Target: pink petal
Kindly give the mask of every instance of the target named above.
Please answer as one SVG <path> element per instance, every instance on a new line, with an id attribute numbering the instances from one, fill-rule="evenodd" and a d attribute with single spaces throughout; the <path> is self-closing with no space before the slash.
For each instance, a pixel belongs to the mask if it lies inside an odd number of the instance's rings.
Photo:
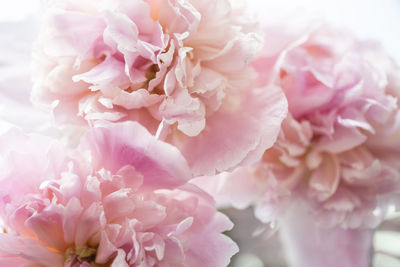
<path id="1" fill-rule="evenodd" d="M 32 239 L 25 239 L 9 234 L 0 234 L 0 251 L 9 254 L 17 255 L 28 260 L 41 264 L 46 267 L 62 267 L 63 265 L 64 257 L 61 255 L 53 252 L 49 250 L 40 244 L 36 241 Z"/>
<path id="2" fill-rule="evenodd" d="M 114 244 L 110 241 L 105 231 L 103 231 L 102 230 L 100 243 L 98 249 L 97 248 L 96 263 L 105 264 L 108 260 L 117 249 Z"/>
<path id="3" fill-rule="evenodd" d="M 20 130 L 12 129 L 0 138 L 0 164 L 3 168 L 0 171 L 0 198 L 7 196 L 13 199 L 18 199 L 28 193 L 39 191 L 40 184 L 47 178 L 51 179 L 56 177 L 62 171 L 67 169 L 66 162 L 65 151 L 59 143 L 47 137 L 36 135 L 25 135 Z M 4 203 L 3 201 L 0 205 L 2 207 Z"/>
<path id="4" fill-rule="evenodd" d="M 229 173 L 222 173 L 216 176 L 204 176 L 193 179 L 191 183 L 195 184 L 213 196 L 217 203 L 217 206 L 222 207 L 227 207 L 232 206 L 238 209 L 242 209 L 246 208 L 255 202 L 255 201 L 262 193 L 259 189 L 258 185 L 253 181 L 254 170 L 250 167 L 240 167 Z"/>
<path id="5" fill-rule="evenodd" d="M 100 231 L 101 227 L 101 217 L 103 210 L 100 204 L 95 202 L 91 206 L 87 208 L 81 216 L 79 220 L 75 234 L 75 242 L 74 242 L 76 246 L 82 246 L 86 245 L 92 236 L 96 233 Z"/>
<path id="6" fill-rule="evenodd" d="M 250 63 L 254 56 L 260 49 L 262 43 L 258 34 L 252 32 L 238 38 L 227 43 L 226 47 L 217 54 L 202 63 L 207 67 L 217 71 L 221 73 L 236 73 L 241 70 L 242 70 Z"/>
<path id="7" fill-rule="evenodd" d="M 116 257 L 113 261 L 110 267 L 129 267 L 129 265 L 126 260 L 126 254 L 123 249 L 119 249 L 117 252 L 117 256 Z"/>
<path id="8" fill-rule="evenodd" d="M 191 237 L 191 247 L 187 253 L 187 260 L 188 266 L 199 267 L 206 266 L 215 267 L 228 265 L 231 257 L 239 251 L 238 246 L 228 237 L 221 234 L 215 236 L 215 232 L 225 231 L 230 229 L 234 226 L 227 217 L 221 213 L 217 213 L 212 221 L 208 225 L 207 229 L 202 233 Z"/>
<path id="9" fill-rule="evenodd" d="M 280 130 L 280 124 L 286 115 L 287 109 L 286 99 L 280 89 L 275 87 L 268 87 L 255 89 L 241 90 L 239 99 L 231 99 L 232 103 L 228 107 L 213 114 L 207 118 L 207 126 L 199 135 L 194 138 L 189 138 L 181 150 L 187 159 L 195 175 L 200 174 L 212 175 L 218 172 L 230 169 L 240 164 L 250 164 L 259 160 L 266 149 L 272 146 L 275 141 Z"/>
<path id="10" fill-rule="evenodd" d="M 335 193 L 340 181 L 340 168 L 338 158 L 334 155 L 325 155 L 321 164 L 317 168 L 317 169 L 313 171 L 309 181 L 310 194 L 315 197 L 320 201 L 324 201 L 330 197 Z"/>
<path id="11" fill-rule="evenodd" d="M 160 106 L 158 111 L 162 117 L 167 123 L 171 124 L 178 123 L 177 128 L 184 133 L 189 136 L 196 136 L 204 129 L 205 125 L 205 108 L 203 103 L 197 98 L 190 96 L 186 90 L 175 91 L 172 96 L 167 98 Z"/>
<path id="12" fill-rule="evenodd" d="M 350 150 L 365 142 L 367 140 L 367 136 L 366 136 L 357 129 L 355 128 L 347 128 L 339 125 L 335 127 L 335 131 L 332 137 L 328 136 L 324 136 L 320 139 L 319 139 L 315 145 L 316 150 L 329 152 L 332 153 L 339 153 Z"/>
<path id="13" fill-rule="evenodd" d="M 96 39 L 100 37 L 105 27 L 105 23 L 101 18 L 78 12 L 57 10 L 49 14 L 47 18 L 47 24 L 51 26 L 49 36 L 50 41 L 45 42 L 45 50 L 49 55 L 58 56 L 75 56 L 86 57 L 92 47 L 87 45 L 94 43 Z M 81 25 L 86 25 L 86 27 L 81 27 Z"/>
<path id="14" fill-rule="evenodd" d="M 43 241 L 44 243 L 57 250 L 62 251 L 66 249 L 66 244 L 64 240 L 63 227 L 62 228 L 64 210 L 61 206 L 53 205 L 48 206 L 42 211 L 38 214 L 35 214 L 25 221 L 25 225 L 33 230 L 37 236 L 39 240 Z"/>
<path id="15" fill-rule="evenodd" d="M 118 175 L 122 176 L 122 180 L 123 179 L 125 184 L 124 187 L 128 187 L 135 191 L 139 189 L 143 183 L 143 176 L 135 170 L 132 166 L 126 165 L 126 166 L 120 169 L 117 174 Z"/>
<path id="16" fill-rule="evenodd" d="M 9 267 L 40 267 L 40 265 L 39 264 L 33 265 L 35 264 L 17 255 L 2 253 L 0 250 L 0 266 Z"/>
<path id="17" fill-rule="evenodd" d="M 86 142 L 89 147 L 93 151 L 96 165 L 103 167 L 115 173 L 121 168 L 126 165 L 131 165 L 144 176 L 143 185 L 152 188 L 164 188 L 173 187 L 184 183 L 191 178 L 190 171 L 184 158 L 175 147 L 157 140 L 142 126 L 135 122 L 126 122 L 115 124 L 108 124 L 107 127 L 100 127 L 92 129 L 86 136 Z"/>
<path id="18" fill-rule="evenodd" d="M 152 201 L 137 201 L 135 204 L 135 209 L 133 213 L 135 219 L 136 219 L 141 223 L 143 224 L 143 229 L 149 229 L 159 224 L 166 218 L 167 214 L 166 208 Z"/>
<path id="19" fill-rule="evenodd" d="M 119 86 L 123 86 L 129 84 L 129 78 L 125 75 L 124 70 L 125 67 L 123 62 L 119 61 L 113 57 L 109 57 L 104 61 L 93 68 L 90 71 L 76 75 L 71 77 L 74 82 L 83 81 L 89 84 L 94 84 L 93 88 L 97 88 L 98 85 L 106 86 L 108 85 Z M 108 97 L 107 91 L 104 93 L 105 97 Z"/>
<path id="20" fill-rule="evenodd" d="M 121 189 L 106 196 L 103 200 L 103 206 L 105 214 L 107 221 L 112 221 L 117 219 L 123 217 L 129 216 L 136 207 L 135 206 L 134 200 L 130 194 L 129 195 L 130 189 Z"/>
<path id="21" fill-rule="evenodd" d="M 65 215 L 62 223 L 65 243 L 69 244 L 73 243 L 75 239 L 75 235 L 77 228 L 78 223 L 83 210 L 83 208 L 77 198 L 72 198 L 67 204 L 65 208 Z"/>
<path id="22" fill-rule="evenodd" d="M 138 109 L 144 107 L 148 107 L 153 105 L 161 101 L 162 97 L 158 95 L 152 94 L 150 94 L 148 90 L 144 89 L 140 89 L 129 93 L 125 91 L 121 91 L 118 95 L 114 97 L 113 102 L 114 104 L 118 105 L 127 109 Z"/>

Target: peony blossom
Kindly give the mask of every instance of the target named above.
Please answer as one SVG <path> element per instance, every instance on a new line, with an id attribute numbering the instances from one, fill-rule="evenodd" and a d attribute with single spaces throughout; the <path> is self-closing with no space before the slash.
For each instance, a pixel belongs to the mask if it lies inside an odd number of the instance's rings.
<path id="1" fill-rule="evenodd" d="M 38 105 L 50 106 L 58 120 L 64 123 L 96 125 L 100 121 L 116 122 L 129 120 L 138 121 L 153 134 L 179 148 L 187 160 L 194 174 L 211 174 L 230 169 L 238 165 L 258 160 L 265 149 L 272 145 L 279 131 L 280 124 L 286 113 L 286 100 L 278 87 L 260 88 L 255 87 L 256 74 L 249 64 L 261 47 L 261 39 L 255 24 L 246 17 L 241 7 L 229 0 L 173 0 L 169 1 L 149 0 L 116 1 L 112 0 L 99 1 L 91 0 L 80 1 L 63 0 L 51 2 L 47 5 L 42 31 L 34 49 L 34 76 L 35 84 L 32 94 L 32 101 Z"/>
<path id="2" fill-rule="evenodd" d="M 136 266 L 146 267 L 155 266 L 227 266 L 232 255 L 237 252 L 237 245 L 221 232 L 231 229 L 232 224 L 227 217 L 216 211 L 213 199 L 200 189 L 186 182 L 191 172 L 185 160 L 175 147 L 154 139 L 140 124 L 128 122 L 107 127 L 100 127 L 89 131 L 78 150 L 69 151 L 52 139 L 39 136 L 27 136 L 14 131 L 0 139 L 1 160 L 0 185 L 0 212 L 2 231 L 0 235 L 0 265 L 9 267 L 18 266 L 78 267 L 101 266 L 121 267 Z"/>
<path id="3" fill-rule="evenodd" d="M 275 58 L 274 69 L 263 63 L 274 59 L 274 55 L 258 59 L 257 71 L 269 75 L 266 79 L 282 88 L 287 98 L 289 106 L 289 115 L 284 121 L 276 144 L 264 153 L 262 160 L 257 164 L 237 169 L 231 174 L 222 174 L 218 181 L 211 181 L 206 178 L 200 179 L 199 184 L 213 191 L 224 205 L 232 205 L 238 208 L 254 205 L 256 216 L 264 222 L 270 222 L 285 216 L 285 212 L 292 206 L 304 201 L 309 207 L 305 213 L 315 215 L 321 225 L 332 227 L 340 225 L 344 228 L 375 227 L 382 219 L 390 205 L 398 205 L 400 197 L 400 166 L 398 162 L 400 155 L 400 111 L 399 107 L 400 77 L 398 68 L 375 42 L 355 40 L 351 34 L 325 27 L 320 27 L 299 38 L 284 39 L 281 43 L 283 49 L 279 58 Z"/>

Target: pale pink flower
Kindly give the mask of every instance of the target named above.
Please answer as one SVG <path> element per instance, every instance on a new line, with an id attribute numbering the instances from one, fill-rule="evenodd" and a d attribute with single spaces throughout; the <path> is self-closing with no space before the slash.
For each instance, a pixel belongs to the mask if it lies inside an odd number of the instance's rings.
<path id="1" fill-rule="evenodd" d="M 340 225 L 345 228 L 374 227 L 380 222 L 391 204 L 398 205 L 400 197 L 400 166 L 398 162 L 400 155 L 400 143 L 399 76 L 400 71 L 376 43 L 365 41 L 357 41 L 351 34 L 324 27 L 320 27 L 297 39 L 283 41 L 281 56 L 275 58 L 275 69 L 271 69 L 271 64 L 258 64 L 258 71 L 269 76 L 269 80 L 281 86 L 288 99 L 290 115 L 283 122 L 281 132 L 275 145 L 264 153 L 263 158 L 258 164 L 239 169 L 230 174 L 222 174 L 217 183 L 204 178 L 198 183 L 211 190 L 226 205 L 232 204 L 240 209 L 254 204 L 256 216 L 265 223 L 275 220 L 284 214 L 289 205 L 294 205 L 302 199 L 307 202 L 314 214 L 324 226 L 335 226 Z M 259 58 L 261 63 L 269 58 Z"/>
<path id="2" fill-rule="evenodd" d="M 107 266 L 117 267 L 128 266 L 148 267 L 153 266 L 227 266 L 232 255 L 237 252 L 237 247 L 233 241 L 220 233 L 231 228 L 232 224 L 227 217 L 216 211 L 213 199 L 200 189 L 185 182 L 191 173 L 186 161 L 176 148 L 153 138 L 143 127 L 136 123 L 128 122 L 107 127 L 100 127 L 89 131 L 79 150 L 67 151 L 59 144 L 48 138 L 11 133 L 1 139 L 0 214 L 4 227 L 0 236 L 0 264 L 7 267 L 20 266 L 74 267 Z"/>
<path id="3" fill-rule="evenodd" d="M 56 117 L 63 122 L 81 123 L 92 125 L 102 120 L 115 122 L 130 120 L 138 121 L 153 134 L 179 148 L 187 159 L 194 174 L 211 174 L 232 168 L 241 163 L 252 162 L 259 159 L 266 148 L 272 145 L 279 131 L 279 126 L 286 112 L 286 102 L 279 88 L 255 88 L 256 73 L 248 65 L 262 44 L 256 25 L 245 16 L 243 11 L 229 0 L 179 0 L 163 1 L 159 0 L 105 1 L 87 0 L 83 1 L 64 0 L 51 2 L 47 7 L 40 37 L 35 47 L 34 86 L 32 98 L 36 104 L 51 105 Z"/>

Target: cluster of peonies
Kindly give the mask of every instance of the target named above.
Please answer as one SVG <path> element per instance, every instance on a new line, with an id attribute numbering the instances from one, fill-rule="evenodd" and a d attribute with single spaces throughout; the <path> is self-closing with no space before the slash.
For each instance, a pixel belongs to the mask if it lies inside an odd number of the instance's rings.
<path id="1" fill-rule="evenodd" d="M 400 155 L 400 70 L 375 42 L 356 41 L 348 32 L 333 29 L 327 26 L 321 26 L 305 33 L 301 36 L 294 36 L 285 32 L 273 36 L 281 40 L 275 49 L 280 50 L 278 59 L 273 53 L 263 55 L 254 63 L 264 79 L 280 87 L 287 97 L 289 112 L 282 124 L 278 139 L 271 149 L 266 150 L 261 160 L 255 164 L 239 168 L 230 173 L 222 173 L 218 180 L 207 177 L 199 178 L 196 183 L 212 192 L 222 205 L 232 205 L 238 208 L 244 208 L 254 204 L 256 217 L 265 223 L 277 220 L 291 207 L 305 201 L 318 222 L 327 227 L 360 228 L 374 228 L 380 223 L 391 205 L 399 205 L 400 189 L 400 166 L 398 162 Z M 266 62 L 276 62 L 272 70 Z"/>
<path id="2" fill-rule="evenodd" d="M 305 203 L 320 222 L 329 227 L 356 228 L 373 228 L 379 224 L 390 206 L 400 206 L 400 101 L 400 70 L 376 43 L 356 41 L 351 34 L 326 27 L 293 32 L 282 26 L 262 30 L 247 16 L 243 6 L 234 0 L 47 0 L 42 28 L 34 47 L 33 86 L 31 100 L 35 105 L 52 112 L 61 132 L 59 139 L 21 133 L 15 129 L 0 138 L 0 265 L 11 267 L 34 266 L 41 267 L 153 267 L 226 267 L 239 247 L 222 232 L 232 229 L 232 222 L 216 209 L 216 203 L 242 208 L 254 205 L 256 217 L 266 223 L 277 221 L 299 203 Z"/>
<path id="3" fill-rule="evenodd" d="M 32 94 L 32 101 L 38 105 L 51 107 L 57 119 L 63 123 L 96 125 L 98 121 L 138 121 L 153 134 L 177 147 L 184 155 L 195 175 L 206 174 L 212 175 L 218 172 L 231 169 L 240 164 L 256 161 L 275 139 L 281 122 L 286 113 L 286 99 L 278 88 L 256 88 L 256 72 L 248 65 L 262 46 L 262 38 L 254 22 L 245 17 L 241 8 L 229 0 L 183 1 L 143 0 L 123 1 L 107 0 L 103 1 L 91 0 L 81 1 L 63 0 L 51 3 L 45 13 L 45 22 L 34 52 L 35 85 Z"/>

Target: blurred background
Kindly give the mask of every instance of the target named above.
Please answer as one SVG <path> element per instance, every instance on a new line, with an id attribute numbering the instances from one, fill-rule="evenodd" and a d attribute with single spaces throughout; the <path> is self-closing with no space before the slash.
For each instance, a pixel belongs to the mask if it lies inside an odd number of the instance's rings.
<path id="1" fill-rule="evenodd" d="M 29 102 L 30 78 L 30 63 L 31 47 L 38 31 L 40 16 L 40 0 L 0 0 L 0 128 L 0 134 L 6 131 L 12 126 L 17 125 L 27 131 L 41 131 L 50 121 L 49 114 L 45 114 L 31 107 Z M 340 27 L 350 28 L 360 39 L 376 39 L 380 41 L 392 57 L 400 63 L 400 0 L 281 0 L 277 1 L 269 0 L 233 0 L 248 4 L 250 12 L 265 24 L 279 20 L 284 22 L 300 24 L 320 21 L 324 21 Z M 231 209 L 223 211 L 231 217 L 236 226 L 229 234 L 240 246 L 241 252 L 234 257 L 230 267 L 286 267 L 285 258 L 279 240 L 279 226 L 273 229 L 259 223 L 254 217 L 251 209 L 240 211 Z M 374 239 L 373 267 L 393 267 L 400 266 L 400 215 L 392 212 L 376 232 Z"/>

